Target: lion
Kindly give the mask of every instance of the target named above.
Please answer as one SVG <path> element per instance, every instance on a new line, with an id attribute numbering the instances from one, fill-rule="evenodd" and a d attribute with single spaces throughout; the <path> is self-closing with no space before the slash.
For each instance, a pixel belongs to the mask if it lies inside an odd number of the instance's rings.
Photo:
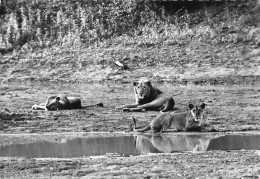
<path id="1" fill-rule="evenodd" d="M 119 110 L 120 109 L 123 111 L 136 111 L 155 110 L 160 110 L 160 112 L 164 112 L 175 109 L 174 108 L 175 104 L 173 97 L 174 96 L 163 96 L 161 91 L 158 89 L 153 87 L 149 79 L 144 77 L 137 82 L 133 82 L 135 98 L 136 102 L 135 104 L 128 104 L 120 106 L 115 108 L 115 110 Z"/>
<path id="2" fill-rule="evenodd" d="M 178 131 L 214 131 L 216 130 L 210 127 L 208 129 L 209 123 L 207 119 L 207 116 L 204 111 L 206 105 L 207 104 L 203 103 L 202 104 L 198 106 L 198 105 L 189 104 L 188 106 L 190 111 L 186 112 L 176 113 L 163 113 L 159 115 L 154 119 L 153 119 L 149 125 L 143 128 L 139 129 L 136 128 L 136 120 L 134 117 L 133 120 L 134 126 L 133 131 L 138 132 L 143 132 L 147 131 L 151 129 L 154 131 L 152 132 L 157 132 L 161 133 L 162 131 L 166 131 L 169 127 L 174 128 Z"/>
<path id="3" fill-rule="evenodd" d="M 103 107 L 103 103 L 99 103 L 82 107 L 81 102 L 81 100 L 77 97 L 68 97 L 65 95 L 56 95 L 52 96 L 49 96 L 46 101 L 45 103 L 41 103 L 40 105 L 36 105 L 36 104 L 32 106 L 32 109 L 37 110 L 55 111 L 58 110 L 75 109 L 88 108 L 86 107 L 98 106 Z"/>

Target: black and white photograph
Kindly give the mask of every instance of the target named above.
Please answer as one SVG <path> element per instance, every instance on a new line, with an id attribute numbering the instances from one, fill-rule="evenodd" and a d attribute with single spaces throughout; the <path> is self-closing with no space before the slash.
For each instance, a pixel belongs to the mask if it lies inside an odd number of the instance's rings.
<path id="1" fill-rule="evenodd" d="M 0 179 L 88 178 L 99 179 L 157 179 L 161 178 L 174 179 L 260 179 L 260 0 L 0 0 Z"/>

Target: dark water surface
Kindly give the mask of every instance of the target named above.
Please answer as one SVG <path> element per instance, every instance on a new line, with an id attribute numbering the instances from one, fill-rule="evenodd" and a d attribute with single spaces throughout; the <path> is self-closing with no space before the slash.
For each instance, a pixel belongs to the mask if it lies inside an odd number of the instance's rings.
<path id="1" fill-rule="evenodd" d="M 121 135 L 99 134 L 69 135 L 24 135 L 0 135 L 0 157 L 16 157 L 39 158 L 69 158 L 87 156 L 116 155 L 124 156 L 137 155 L 144 153 L 167 153 L 183 151 L 198 151 L 221 150 L 237 150 L 246 149 L 244 150 L 260 149 L 260 134 L 240 134 L 187 134 L 165 135 L 140 134 L 128 135 L 123 134 Z"/>

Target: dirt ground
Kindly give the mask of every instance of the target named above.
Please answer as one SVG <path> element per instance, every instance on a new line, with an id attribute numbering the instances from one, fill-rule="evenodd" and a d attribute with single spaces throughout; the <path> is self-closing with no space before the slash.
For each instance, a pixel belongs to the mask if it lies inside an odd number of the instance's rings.
<path id="1" fill-rule="evenodd" d="M 72 159 L 5 159 L 0 159 L 1 178 L 77 178 L 81 177 L 88 178 L 255 178 L 255 179 L 259 178 L 260 172 L 260 168 L 259 159 L 260 151 L 211 151 L 204 153 L 193 153 L 189 152 L 181 153 L 146 155 L 126 157 L 115 157 L 111 156 L 101 157 L 91 157 Z"/>
<path id="2" fill-rule="evenodd" d="M 155 111 L 151 111 L 131 113 L 118 111 L 113 110 L 116 106 L 130 102 L 134 102 L 134 96 L 132 90 L 132 84 L 102 83 L 63 84 L 55 83 L 33 83 L 2 83 L 0 88 L 1 94 L 0 102 L 1 112 L 0 129 L 2 134 L 50 133 L 73 132 L 110 132 L 114 133 L 128 131 L 131 121 L 132 116 L 136 117 L 141 125 L 149 124 L 147 123 L 159 113 Z M 0 163 L 0 178 L 72 178 L 76 177 L 97 178 L 260 178 L 260 151 L 219 151 L 197 152 L 186 152 L 167 154 L 153 154 L 127 157 L 113 156 L 86 157 L 71 159 L 37 159 L 15 158 L 1 158 Z M 259 131 L 259 110 L 260 86 L 256 84 L 246 85 L 196 85 L 192 84 L 188 85 L 171 84 L 163 83 L 154 83 L 154 86 L 158 87 L 168 95 L 179 94 L 175 97 L 176 107 L 175 112 L 187 110 L 187 105 L 189 102 L 198 103 L 205 102 L 208 116 L 210 123 L 221 132 L 252 131 Z M 34 104 L 38 104 L 45 101 L 48 96 L 56 93 L 60 91 L 70 96 L 77 96 L 81 98 L 83 106 L 100 102 L 104 103 L 104 107 L 91 107 L 87 109 L 56 111 L 35 111 L 30 108 Z"/>
<path id="3" fill-rule="evenodd" d="M 135 103 L 132 84 L 102 84 L 98 83 L 86 84 L 61 84 L 57 85 L 40 83 L 36 84 L 18 84 L 3 85 L 0 87 L 1 91 L 0 105 L 2 110 L 1 113 L 1 129 L 2 133 L 35 133 L 58 132 L 92 132 L 97 131 L 108 132 L 127 131 L 132 123 L 132 116 L 141 121 L 140 125 L 148 124 L 151 119 L 158 115 L 157 111 L 138 112 L 134 113 L 117 111 L 113 110 L 116 106 L 128 103 Z M 176 107 L 175 111 L 185 111 L 189 102 L 198 104 L 204 102 L 207 104 L 207 110 L 208 118 L 212 125 L 221 131 L 234 131 L 255 130 L 259 130 L 259 111 L 260 107 L 259 102 L 259 95 L 260 85 L 177 85 L 178 84 L 153 84 L 160 88 L 168 95 L 179 94 L 175 97 Z M 91 107 L 87 109 L 56 111 L 38 111 L 32 110 L 31 105 L 38 104 L 44 102 L 49 95 L 57 94 L 58 90 L 69 96 L 75 96 L 80 97 L 84 106 L 101 102 L 104 104 L 104 107 Z"/>

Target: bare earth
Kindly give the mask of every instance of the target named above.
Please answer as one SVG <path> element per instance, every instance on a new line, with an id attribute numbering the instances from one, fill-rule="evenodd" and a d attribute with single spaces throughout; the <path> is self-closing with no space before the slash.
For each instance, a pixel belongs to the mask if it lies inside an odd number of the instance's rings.
<path id="1" fill-rule="evenodd" d="M 134 95 L 132 91 L 132 84 L 75 84 L 71 85 L 65 84 L 54 84 L 55 88 L 50 84 L 31 84 L 27 85 L 15 84 L 1 86 L 1 98 L 0 102 L 1 110 L 1 131 L 4 133 L 34 133 L 57 132 L 82 132 L 107 131 L 105 132 L 127 131 L 132 121 L 132 116 L 143 122 L 140 125 L 148 124 L 151 119 L 158 115 L 158 111 L 152 111 L 132 113 L 123 113 L 120 111 L 115 111 L 114 108 L 119 105 L 129 103 L 134 103 Z M 154 84 L 162 89 L 168 95 L 182 93 L 175 97 L 176 107 L 175 111 L 185 111 L 189 102 L 197 103 L 206 102 L 209 121 L 217 128 L 221 131 L 234 131 L 255 130 L 259 130 L 259 95 L 260 85 L 213 85 L 185 85 L 163 84 Z M 32 105 L 44 102 L 49 95 L 57 94 L 60 91 L 69 96 L 75 96 L 80 97 L 84 106 L 101 102 L 104 104 L 104 107 L 91 107 L 87 109 L 55 111 L 36 111 L 31 109 Z"/>
<path id="2" fill-rule="evenodd" d="M 73 159 L 50 159 L 46 160 L 38 159 L 1 159 L 0 167 L 1 169 L 1 178 L 7 177 L 16 178 L 72 178 L 76 177 L 97 178 L 259 178 L 260 172 L 260 168 L 259 159 L 260 151 L 210 151 L 212 152 L 200 153 L 193 153 L 187 152 L 183 153 L 163 154 L 149 155 L 133 156 L 125 158 L 119 157 L 106 157 L 94 158 L 90 157 Z"/>

